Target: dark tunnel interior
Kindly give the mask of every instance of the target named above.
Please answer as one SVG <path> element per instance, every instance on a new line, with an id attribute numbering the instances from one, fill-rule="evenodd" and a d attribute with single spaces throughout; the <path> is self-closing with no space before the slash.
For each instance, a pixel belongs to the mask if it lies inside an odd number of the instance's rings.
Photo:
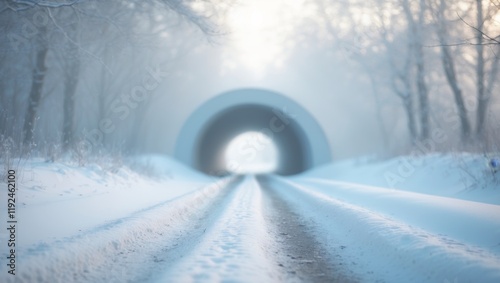
<path id="1" fill-rule="evenodd" d="M 196 147 L 195 160 L 195 167 L 199 170 L 211 175 L 224 175 L 228 174 L 225 166 L 224 153 L 229 142 L 238 135 L 250 131 L 255 131 L 263 133 L 273 141 L 277 148 L 279 155 L 278 168 L 272 173 L 283 175 L 291 175 L 299 173 L 311 167 L 311 161 L 309 144 L 303 130 L 291 119 L 288 119 L 271 107 L 255 104 L 248 104 L 246 105 L 237 105 L 223 111 L 208 121 L 200 134 Z"/>

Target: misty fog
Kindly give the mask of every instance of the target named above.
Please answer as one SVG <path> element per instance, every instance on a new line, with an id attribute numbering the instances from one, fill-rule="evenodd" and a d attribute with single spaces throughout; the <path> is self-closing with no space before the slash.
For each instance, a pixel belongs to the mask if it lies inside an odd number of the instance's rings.
<path id="1" fill-rule="evenodd" d="M 241 88 L 263 88 L 280 93 L 296 101 L 315 117 L 328 138 L 333 159 L 361 156 L 388 157 L 424 148 L 434 136 L 439 136 L 439 142 L 433 142 L 429 151 L 498 151 L 500 127 L 499 79 L 500 25 L 499 4 L 494 1 L 360 1 L 299 0 L 295 1 L 186 1 L 172 0 L 137 2 L 125 1 L 89 1 L 3 1 L 0 7 L 1 43 L 1 119 L 2 153 L 23 154 L 59 156 L 71 151 L 76 155 L 157 153 L 172 155 L 178 135 L 186 120 L 200 105 L 224 92 Z"/>

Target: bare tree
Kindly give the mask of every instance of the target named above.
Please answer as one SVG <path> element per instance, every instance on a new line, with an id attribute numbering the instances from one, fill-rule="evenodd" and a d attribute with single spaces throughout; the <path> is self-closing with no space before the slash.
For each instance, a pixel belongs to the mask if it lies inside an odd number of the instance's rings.
<path id="1" fill-rule="evenodd" d="M 49 10 L 49 13 L 53 23 L 59 31 L 61 35 L 63 44 L 62 43 L 61 49 L 63 65 L 63 115 L 62 140 L 63 150 L 68 150 L 73 146 L 74 140 L 74 131 L 75 105 L 80 68 L 80 55 L 79 44 L 80 22 L 79 15 L 72 7 L 68 7 L 68 9 L 58 8 L 58 19 L 55 18 Z M 69 23 L 62 27 L 61 23 Z M 77 17 L 76 21 L 71 19 L 73 17 Z"/>
<path id="2" fill-rule="evenodd" d="M 441 56 L 441 61 L 447 82 L 453 94 L 456 106 L 460 120 L 462 141 L 465 142 L 470 138 L 471 128 L 467 112 L 465 105 L 462 91 L 456 71 L 456 66 L 454 57 L 452 55 L 451 47 L 448 42 L 447 38 L 448 32 L 448 28 L 447 26 L 449 21 L 446 19 L 445 12 L 448 8 L 445 0 L 440 0 L 433 9 L 436 11 L 435 16 L 436 33 L 440 44 Z"/>
<path id="3" fill-rule="evenodd" d="M 32 73 L 32 82 L 28 100 L 27 103 L 27 108 L 24 121 L 23 134 L 23 144 L 28 145 L 33 142 L 33 137 L 36 119 L 37 117 L 37 110 L 41 100 L 45 77 L 47 69 L 46 64 L 46 59 L 49 48 L 46 36 L 47 32 L 46 27 L 41 27 L 36 37 L 36 41 L 35 45 L 37 46 L 34 60 L 35 61 Z"/>
<path id="4" fill-rule="evenodd" d="M 170 28 L 169 24 L 170 18 L 178 18 L 177 22 L 183 21 L 190 23 L 210 37 L 218 33 L 209 18 L 194 10 L 188 1 L 176 0 L 134 1 L 127 0 L 113 1 L 70 0 L 60 1 L 11 0 L 0 3 L 0 12 L 20 15 L 8 19 L 15 30 L 14 35 L 23 39 L 29 46 L 29 56 L 35 58 L 31 72 L 31 87 L 28 93 L 15 96 L 26 100 L 22 132 L 23 143 L 27 145 L 34 142 L 34 132 L 38 117 L 49 117 L 45 109 L 53 109 L 55 105 L 45 106 L 41 103 L 46 91 L 46 80 L 49 78 L 54 89 L 62 100 L 62 132 L 61 141 L 65 150 L 72 148 L 76 137 L 76 114 L 84 111 L 77 102 L 89 96 L 83 92 L 82 78 L 89 73 L 88 69 L 96 65 L 83 63 L 81 58 L 89 58 L 101 66 L 104 73 L 101 79 L 98 75 L 87 76 L 95 81 L 86 83 L 99 85 L 98 103 L 93 102 L 86 105 L 97 106 L 99 114 L 98 123 L 104 118 L 109 110 L 110 104 L 132 80 L 125 78 L 135 76 L 130 70 L 139 70 L 148 60 L 140 61 L 140 53 L 151 55 L 152 48 L 148 51 L 150 39 L 158 38 Z M 34 13 L 42 13 L 47 16 L 48 21 L 38 26 L 35 38 L 22 38 L 20 19 L 24 17 L 30 18 Z M 137 53 L 132 56 L 139 59 L 135 62 L 126 58 L 115 61 L 118 56 L 114 56 L 120 48 L 120 44 L 109 44 L 116 39 L 124 45 L 137 45 Z M 122 82 L 110 78 L 111 71 L 108 65 L 112 61 L 117 69 L 124 72 Z M 131 123 L 136 126 L 125 131 L 133 131 L 139 128 L 147 111 L 140 111 L 131 116 L 139 121 Z M 97 34 L 95 28 L 104 24 L 113 28 L 114 35 L 107 31 Z M 62 76 L 55 76 L 57 69 L 53 59 L 61 66 Z M 14 103 L 12 99 L 2 95 L 0 100 Z M 153 25 L 145 26 L 148 20 L 156 21 Z M 13 84 L 8 79 L 0 84 Z M 1 123 L 2 133 L 7 124 Z M 92 115 L 84 120 L 92 120 Z M 41 135 L 50 135 L 40 131 Z M 134 64 L 132 67 L 125 64 Z"/>
<path id="5" fill-rule="evenodd" d="M 483 0 L 476 0 L 476 43 L 476 54 L 477 58 L 476 71 L 477 101 L 478 102 L 477 113 L 477 125 L 476 127 L 477 135 L 480 136 L 483 134 L 486 111 L 488 101 L 488 97 L 486 96 L 484 80 L 485 76 L 485 60 L 483 40 L 483 26 L 484 22 L 483 9 Z"/>
<path id="6" fill-rule="evenodd" d="M 428 139 L 430 132 L 430 125 L 429 118 L 430 110 L 428 88 L 425 77 L 426 73 L 425 66 L 425 61 L 423 49 L 423 27 L 425 23 L 425 15 L 426 7 L 425 0 L 419 0 L 418 10 L 416 12 L 418 18 L 414 19 L 414 12 L 411 8 L 409 0 L 403 0 L 402 3 L 403 8 L 408 24 L 411 37 L 410 41 L 412 45 L 412 49 L 415 60 L 416 70 L 416 83 L 419 102 L 419 110 L 420 126 L 421 130 L 420 135 L 420 139 Z"/>
<path id="7" fill-rule="evenodd" d="M 458 27 L 463 28 L 464 25 L 470 28 L 473 34 L 473 43 L 466 39 L 464 43 L 454 44 L 459 46 L 470 45 L 474 47 L 475 57 L 474 63 L 476 102 L 477 102 L 476 115 L 476 135 L 479 141 L 484 137 L 485 131 L 488 108 L 496 81 L 498 81 L 500 42 L 500 35 L 494 36 L 491 35 L 499 32 L 495 25 L 496 17 L 500 11 L 500 3 L 495 0 L 486 1 L 482 0 L 474 0 L 472 7 L 468 10 L 472 13 L 475 23 L 471 25 L 472 19 L 464 19 L 464 16 L 458 15 L 461 23 Z M 441 43 L 441 45 L 450 45 L 446 44 Z"/>
<path id="8" fill-rule="evenodd" d="M 390 87 L 395 94 L 401 99 L 407 118 L 407 126 L 410 136 L 410 141 L 413 146 L 418 140 L 418 133 L 417 124 L 414 107 L 414 92 L 411 79 L 412 74 L 413 56 L 413 49 L 414 45 L 412 40 L 404 40 L 401 42 L 390 39 L 398 36 L 390 32 L 390 28 L 383 15 L 384 12 L 379 10 L 378 16 L 379 14 L 378 20 L 380 24 L 379 30 L 381 43 L 385 47 L 387 62 L 390 72 Z M 398 52 L 398 47 L 403 50 Z M 398 62 L 403 62 L 402 64 L 398 64 Z"/>
<path id="9" fill-rule="evenodd" d="M 385 92 L 379 92 L 379 88 L 385 89 L 389 88 L 400 98 L 407 117 L 407 127 L 412 145 L 416 141 L 418 136 L 413 104 L 414 96 L 410 80 L 412 59 L 405 48 L 410 46 L 401 47 L 401 42 L 394 42 L 394 38 L 398 36 L 398 32 L 391 30 L 391 25 L 387 23 L 387 9 L 385 5 L 390 3 L 380 3 L 376 1 L 365 2 L 361 1 L 337 2 L 333 1 L 317 0 L 318 9 L 323 17 L 325 30 L 334 38 L 334 42 L 341 42 L 335 45 L 347 54 L 349 59 L 353 60 L 361 66 L 370 80 L 376 106 L 376 116 L 386 149 L 389 147 L 388 135 L 382 114 L 383 110 L 382 96 Z M 362 10 L 367 8 L 375 11 L 370 30 L 366 30 L 357 20 L 360 19 L 356 16 Z M 327 13 L 326 11 L 342 11 L 342 13 L 336 14 Z M 374 45 L 379 49 L 372 54 Z M 371 60 L 372 56 L 380 60 Z"/>

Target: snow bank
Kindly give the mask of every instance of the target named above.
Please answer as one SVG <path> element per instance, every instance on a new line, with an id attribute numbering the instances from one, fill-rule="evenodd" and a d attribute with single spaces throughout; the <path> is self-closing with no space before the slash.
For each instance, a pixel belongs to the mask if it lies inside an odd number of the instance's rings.
<path id="1" fill-rule="evenodd" d="M 16 251 L 19 262 L 18 274 L 14 277 L 7 274 L 5 264 L 0 265 L 0 282 L 108 282 L 113 280 L 124 282 L 144 272 L 144 263 L 160 247 L 169 243 L 174 243 L 184 230 L 189 230 L 192 218 L 197 218 L 222 192 L 229 178 L 215 182 L 206 177 L 187 171 L 172 173 L 187 179 L 180 180 L 166 179 L 157 180 L 145 177 L 126 167 L 122 167 L 116 173 L 111 173 L 96 165 L 81 167 L 58 163 L 47 163 L 35 160 L 26 162 L 20 171 L 22 176 L 19 181 L 18 199 L 21 206 L 17 210 L 19 231 L 17 235 Z M 0 249 L 0 257 L 6 258 L 6 249 Z"/>
<path id="2" fill-rule="evenodd" d="M 147 177 L 126 166 L 115 167 L 112 171 L 106 169 L 105 165 L 91 164 L 84 166 L 79 166 L 70 162 L 47 163 L 40 159 L 36 159 L 24 161 L 17 167 L 17 212 L 19 231 L 18 239 L 19 246 L 25 247 L 37 243 L 45 243 L 80 233 L 101 224 L 113 221 L 142 209 L 196 190 L 212 181 L 209 177 L 200 174 L 182 167 L 173 160 L 165 157 L 142 157 L 128 161 L 134 164 L 148 164 L 149 168 L 155 171 L 155 178 Z M 4 210 L 6 203 L 1 202 L 0 209 Z M 0 216 L 5 217 L 5 213 Z"/>
<path id="3" fill-rule="evenodd" d="M 370 162 L 359 160 L 346 160 L 322 166 L 304 173 L 296 177 L 297 180 L 314 179 L 332 179 L 381 187 L 387 187 L 402 190 L 482 202 L 494 204 L 500 204 L 500 172 L 493 174 L 487 163 L 489 159 L 481 155 L 461 153 L 463 154 L 432 154 L 421 156 L 404 156 L 381 162 Z"/>
<path id="4" fill-rule="evenodd" d="M 295 209 L 307 219 L 311 219 L 315 224 L 316 235 L 333 257 L 341 257 L 347 269 L 355 272 L 363 282 L 455 282 L 500 282 L 500 207 L 498 206 L 392 190 L 350 185 L 343 183 L 326 183 L 323 187 L 301 182 L 275 177 L 271 180 L 281 188 L 279 192 L 281 196 L 292 204 Z"/>

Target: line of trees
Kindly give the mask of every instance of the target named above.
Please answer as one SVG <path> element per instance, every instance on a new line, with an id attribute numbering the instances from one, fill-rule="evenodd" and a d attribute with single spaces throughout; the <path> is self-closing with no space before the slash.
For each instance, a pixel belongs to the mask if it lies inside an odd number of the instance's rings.
<path id="1" fill-rule="evenodd" d="M 492 113 L 490 107 L 495 99 L 499 99 L 500 91 L 499 63 L 500 59 L 500 2 L 496 0 L 463 0 L 457 1 L 435 0 L 377 0 L 361 1 L 355 0 L 344 2 L 325 0 L 317 0 L 318 8 L 323 11 L 325 31 L 332 34 L 336 45 L 346 50 L 349 57 L 359 63 L 370 77 L 378 108 L 382 113 L 379 122 L 384 130 L 390 122 L 389 117 L 384 117 L 382 112 L 394 106 L 384 104 L 384 94 L 393 93 L 398 97 L 406 118 L 406 127 L 410 146 L 432 138 L 433 131 L 439 130 L 450 137 L 441 147 L 449 149 L 450 145 L 459 148 L 472 148 L 480 150 L 499 150 L 500 144 L 500 118 L 498 114 Z"/>
<path id="2" fill-rule="evenodd" d="M 140 130 L 149 105 L 153 103 L 152 93 L 165 78 L 166 66 L 175 59 L 176 55 L 189 47 L 189 33 L 214 36 L 217 32 L 211 21 L 193 8 L 188 2 L 179 0 L 129 1 L 68 0 L 64 1 L 8 0 L 0 2 L 0 143 L 7 141 L 25 150 L 58 146 L 62 152 L 85 146 L 89 151 L 104 146 L 132 150 L 137 142 L 136 133 Z M 129 118 L 129 125 L 120 127 L 118 122 Z M 179 36 L 184 32 L 188 36 Z"/>
<path id="3" fill-rule="evenodd" d="M 155 100 L 154 92 L 166 76 L 169 67 L 180 54 L 196 46 L 196 41 L 203 37 L 213 38 L 218 32 L 205 10 L 224 1 L 153 0 L 149 1 L 118 0 L 114 1 L 82 0 L 48 1 L 26 0 L 2 0 L 0 6 L 0 146 L 4 139 L 26 150 L 36 147 L 59 147 L 63 151 L 104 147 L 130 151 L 137 150 L 141 143 L 139 132 L 144 128 L 144 120 Z M 337 49 L 344 50 L 349 57 L 360 65 L 371 82 L 378 122 L 389 152 L 401 138 L 392 136 L 395 128 L 403 126 L 408 135 L 408 145 L 413 146 L 432 138 L 437 130 L 448 134 L 447 142 L 440 144 L 444 148 L 474 148 L 484 150 L 499 150 L 500 131 L 498 101 L 500 93 L 500 0 L 365 0 L 336 1 L 332 0 L 310 0 L 306 3 L 316 5 L 323 34 L 327 34 Z M 395 107 L 405 119 L 394 119 Z M 392 103 L 397 98 L 397 107 Z"/>

